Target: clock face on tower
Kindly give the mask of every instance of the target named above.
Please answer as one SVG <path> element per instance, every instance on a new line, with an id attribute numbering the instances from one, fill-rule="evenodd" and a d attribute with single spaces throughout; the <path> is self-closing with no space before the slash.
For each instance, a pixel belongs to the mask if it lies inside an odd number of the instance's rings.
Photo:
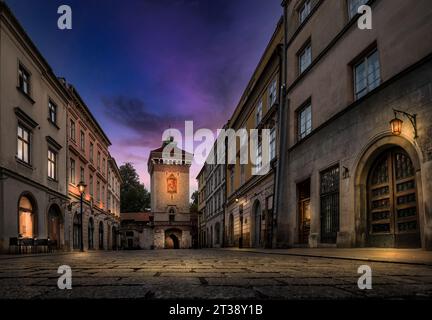
<path id="1" fill-rule="evenodd" d="M 174 175 L 171 174 L 168 178 L 167 181 L 167 192 L 171 194 L 176 193 L 177 193 L 177 180 Z"/>

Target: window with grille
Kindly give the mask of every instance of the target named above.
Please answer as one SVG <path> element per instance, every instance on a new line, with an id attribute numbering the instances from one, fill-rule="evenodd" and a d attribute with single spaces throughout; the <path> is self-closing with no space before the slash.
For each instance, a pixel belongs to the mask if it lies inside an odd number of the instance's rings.
<path id="1" fill-rule="evenodd" d="M 310 103 L 301 108 L 297 115 L 298 117 L 297 121 L 298 129 L 298 140 L 301 140 L 311 133 L 312 127 L 312 112 L 311 105 Z"/>
<path id="2" fill-rule="evenodd" d="M 335 243 L 339 229 L 339 166 L 336 165 L 320 173 L 320 200 L 321 222 L 321 242 L 326 243 Z"/>

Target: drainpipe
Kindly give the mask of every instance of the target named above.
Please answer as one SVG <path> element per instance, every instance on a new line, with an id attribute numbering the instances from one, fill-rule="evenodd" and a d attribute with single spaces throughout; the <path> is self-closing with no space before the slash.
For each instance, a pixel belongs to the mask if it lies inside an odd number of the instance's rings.
<path id="1" fill-rule="evenodd" d="M 287 33 L 288 25 L 288 0 L 283 0 L 281 4 L 283 8 L 283 22 L 284 34 L 282 52 L 282 60 L 281 73 L 282 79 L 280 89 L 280 101 L 278 111 L 278 137 L 279 143 L 276 176 L 276 188 L 274 194 L 273 227 L 272 229 L 273 243 L 272 247 L 277 247 L 279 218 L 280 214 L 287 210 L 286 194 L 287 186 L 287 175 L 285 174 L 288 164 L 286 147 L 288 144 L 288 118 L 287 111 L 288 105 L 286 89 L 287 89 L 287 47 L 288 37 Z"/>

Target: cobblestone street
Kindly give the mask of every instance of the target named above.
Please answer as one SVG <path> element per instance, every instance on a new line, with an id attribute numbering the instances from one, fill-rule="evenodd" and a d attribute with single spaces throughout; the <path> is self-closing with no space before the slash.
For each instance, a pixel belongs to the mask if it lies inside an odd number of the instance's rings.
<path id="1" fill-rule="evenodd" d="M 214 250 L 163 250 L 78 253 L 48 256 L 4 257 L 0 260 L 0 299 L 24 299 L 79 298 L 197 299 L 346 299 L 373 298 L 405 298 L 430 299 L 432 295 L 432 268 L 428 266 L 393 263 L 370 262 L 312 257 L 304 257 L 212 249 Z M 373 270 L 373 290 L 359 290 L 357 284 L 358 277 L 357 270 L 361 264 L 368 264 Z M 72 290 L 58 290 L 57 285 L 58 275 L 57 268 L 61 265 L 69 265 L 72 269 Z"/>

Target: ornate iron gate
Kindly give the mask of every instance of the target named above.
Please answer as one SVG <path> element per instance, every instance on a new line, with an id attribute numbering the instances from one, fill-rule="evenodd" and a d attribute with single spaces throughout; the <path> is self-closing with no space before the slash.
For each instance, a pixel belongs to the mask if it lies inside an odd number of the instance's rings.
<path id="1" fill-rule="evenodd" d="M 320 178 L 320 191 L 321 199 L 320 203 L 321 221 L 321 243 L 335 243 L 339 229 L 339 167 L 338 165 L 321 172 Z"/>

